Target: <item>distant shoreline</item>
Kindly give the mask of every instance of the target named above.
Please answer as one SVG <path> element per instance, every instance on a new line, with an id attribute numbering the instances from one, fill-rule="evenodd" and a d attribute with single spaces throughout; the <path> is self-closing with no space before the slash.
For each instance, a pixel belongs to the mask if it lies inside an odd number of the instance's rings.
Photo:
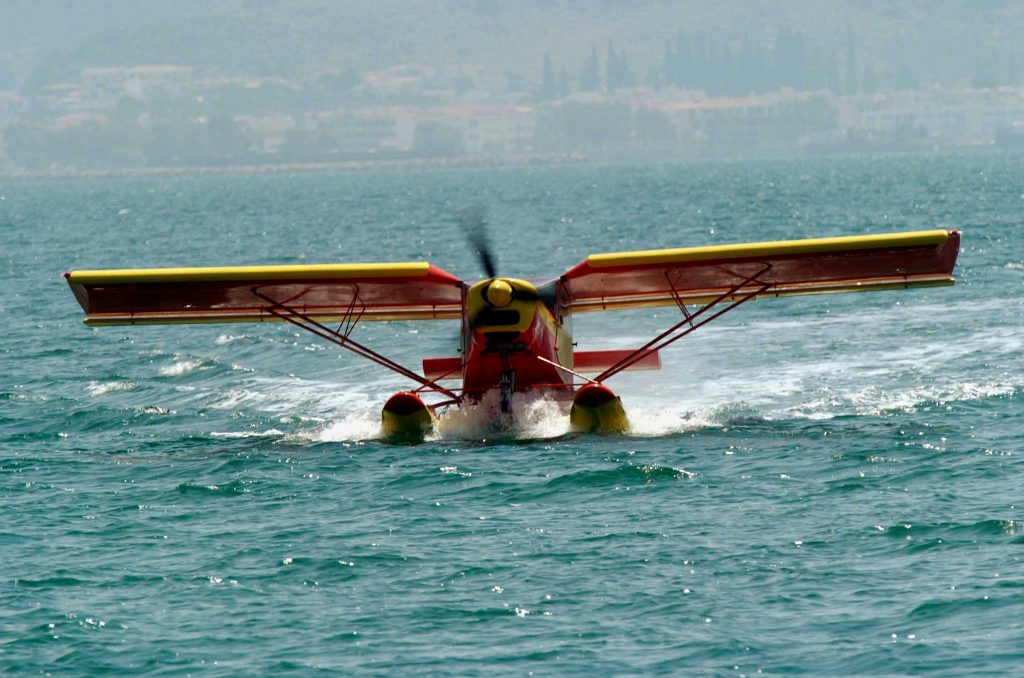
<path id="1" fill-rule="evenodd" d="M 220 165 L 169 166 L 97 170 L 58 169 L 45 171 L 0 171 L 0 181 L 28 181 L 58 179 L 85 179 L 230 175 L 285 174 L 327 172 L 393 171 L 456 168 L 491 168 L 529 166 L 551 166 L 586 163 L 629 162 L 682 162 L 686 163 L 719 162 L 727 163 L 748 161 L 882 157 L 900 157 L 1001 154 L 1020 154 L 1024 148 L 977 147 L 960 146 L 905 149 L 863 149 L 805 154 L 778 154 L 772 153 L 714 157 L 682 157 L 664 154 L 630 154 L 588 155 L 579 153 L 533 154 L 510 156 L 473 156 L 368 160 Z"/>
<path id="2" fill-rule="evenodd" d="M 325 172 L 486 167 L 574 164 L 585 161 L 588 157 L 577 153 L 526 155 L 390 159 L 386 160 L 366 160 L 225 165 L 171 166 L 97 170 L 79 170 L 65 169 L 57 170 L 4 172 L 0 173 L 0 179 L 9 180 L 71 179 L 80 178 L 115 178 L 241 174 L 279 174 Z"/>

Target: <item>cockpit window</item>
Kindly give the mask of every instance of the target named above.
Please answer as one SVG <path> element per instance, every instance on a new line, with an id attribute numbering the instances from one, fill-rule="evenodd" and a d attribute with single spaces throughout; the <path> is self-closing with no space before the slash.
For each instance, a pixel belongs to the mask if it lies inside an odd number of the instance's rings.
<path id="1" fill-rule="evenodd" d="M 537 288 L 539 298 L 552 314 L 553 316 L 558 317 L 556 307 L 557 289 L 556 284 L 553 280 L 552 282 L 541 286 Z"/>

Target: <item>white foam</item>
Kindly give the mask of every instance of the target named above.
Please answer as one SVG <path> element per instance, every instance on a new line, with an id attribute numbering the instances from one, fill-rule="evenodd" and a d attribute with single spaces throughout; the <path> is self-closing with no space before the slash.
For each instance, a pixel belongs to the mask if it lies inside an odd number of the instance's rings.
<path id="1" fill-rule="evenodd" d="M 638 436 L 660 436 L 688 431 L 706 427 L 719 425 L 719 421 L 714 416 L 718 408 L 702 408 L 695 410 L 677 407 L 654 409 L 643 407 L 627 407 L 626 411 L 629 422 L 629 433 Z"/>
<path id="2" fill-rule="evenodd" d="M 485 394 L 479 403 L 450 409 L 440 414 L 438 424 L 438 435 L 441 439 L 480 440 L 498 436 L 522 439 L 542 439 L 555 438 L 566 434 L 570 430 L 566 406 L 550 398 L 540 398 L 527 394 L 514 394 L 509 405 L 515 414 L 514 418 L 500 412 L 499 395 L 496 391 Z"/>
<path id="3" fill-rule="evenodd" d="M 316 380 L 304 380 L 297 377 L 255 377 L 238 380 L 239 386 L 225 391 L 209 392 L 211 400 L 209 406 L 215 409 L 235 409 L 248 408 L 285 415 L 311 416 L 319 419 L 334 418 L 339 412 L 356 410 L 370 403 L 383 403 L 386 397 L 367 390 L 365 384 L 357 389 L 335 383 Z"/>
<path id="4" fill-rule="evenodd" d="M 129 391 L 137 388 L 137 384 L 133 382 L 125 380 L 119 381 L 101 382 L 95 381 L 91 381 L 87 387 L 90 394 L 95 397 L 118 391 Z"/>
<path id="5" fill-rule="evenodd" d="M 166 377 L 181 376 L 191 373 L 200 367 L 203 363 L 198 360 L 182 360 L 168 366 L 160 367 L 159 374 Z"/>
<path id="6" fill-rule="evenodd" d="M 270 437 L 283 436 L 284 432 L 274 428 L 263 431 L 250 431 L 228 432 L 210 432 L 212 437 L 235 439 L 239 439 L 261 437 Z"/>
<path id="7" fill-rule="evenodd" d="M 319 443 L 324 442 L 345 442 L 352 441 L 357 442 L 378 439 L 381 435 L 379 414 L 375 416 L 370 416 L 366 414 L 359 414 L 343 418 L 314 429 L 300 432 L 288 436 L 288 440 Z"/>
<path id="8" fill-rule="evenodd" d="M 236 335 L 222 334 L 216 338 L 214 343 L 218 346 L 222 346 L 227 345 L 235 341 L 247 338 L 247 335 Z"/>
<path id="9" fill-rule="evenodd" d="M 857 310 L 813 318 L 811 323 L 784 317 L 777 320 L 760 316 L 750 323 L 711 329 L 663 352 L 663 372 L 622 373 L 608 384 L 623 400 L 633 436 L 656 436 L 730 425 L 740 419 L 826 419 L 837 416 L 872 415 L 945 403 L 1011 395 L 1024 387 L 1024 378 L 1004 370 L 994 373 L 988 364 L 1007 365 L 1024 349 L 1024 340 L 1002 302 L 963 303 L 958 311 L 967 319 L 939 333 L 935 322 L 923 322 L 921 314 L 948 317 L 951 307 L 944 305 Z M 216 376 L 189 395 L 191 401 L 212 409 L 262 412 L 301 419 L 303 431 L 285 437 L 310 442 L 369 441 L 380 437 L 380 408 L 392 393 L 409 388 L 408 381 L 357 365 L 328 363 L 328 371 L 316 373 L 320 379 L 235 369 L 227 381 Z M 457 440 L 558 438 L 569 430 L 567 404 L 517 395 L 513 400 L 514 426 L 499 414 L 495 395 L 483 405 L 442 411 L 436 439 Z M 203 360 L 183 359 L 159 370 L 162 376 L 182 376 L 203 366 Z M 646 336 L 595 338 L 593 347 L 635 346 Z M 92 382 L 92 395 L 136 388 L 130 381 Z M 1009 318 L 1003 326 L 973 322 L 974 314 L 990 316 L 997 307 Z M 247 335 L 221 335 L 217 345 L 226 345 Z M 903 334 L 890 334 L 886 328 L 908 324 Z M 301 358 L 294 370 L 310 369 Z"/>

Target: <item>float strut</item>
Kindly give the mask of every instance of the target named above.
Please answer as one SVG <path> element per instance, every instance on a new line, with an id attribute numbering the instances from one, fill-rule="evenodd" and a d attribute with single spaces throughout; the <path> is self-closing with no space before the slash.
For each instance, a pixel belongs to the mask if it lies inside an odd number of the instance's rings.
<path id="1" fill-rule="evenodd" d="M 736 298 L 738 292 L 745 286 L 753 282 L 770 269 L 770 264 L 756 274 L 749 276 L 691 314 L 684 313 L 684 319 L 663 332 L 643 346 L 619 361 L 593 379 L 599 383 L 624 370 L 634 363 L 695 331 L 709 322 L 770 289 L 771 283 L 759 282 L 757 288 L 746 292 Z M 734 298 L 733 302 L 724 308 L 699 322 L 693 322 L 707 311 L 730 297 Z M 673 334 L 687 323 L 688 328 L 677 334 Z"/>
<path id="2" fill-rule="evenodd" d="M 338 346 L 347 349 L 360 356 L 415 381 L 423 386 L 440 392 L 457 402 L 461 402 L 461 396 L 420 375 L 398 363 L 355 341 L 348 335 L 354 327 L 354 323 L 347 328 L 347 332 L 343 334 L 324 325 L 306 314 L 264 295 L 254 288 L 251 292 L 271 304 L 265 308 L 267 312 L 284 321 L 292 324 Z"/>

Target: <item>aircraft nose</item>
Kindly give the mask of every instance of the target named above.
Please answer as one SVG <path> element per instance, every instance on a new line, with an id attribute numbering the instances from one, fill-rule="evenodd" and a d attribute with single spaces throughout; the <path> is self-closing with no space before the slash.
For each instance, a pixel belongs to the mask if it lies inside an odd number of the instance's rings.
<path id="1" fill-rule="evenodd" d="M 486 288 L 485 297 L 487 301 L 491 306 L 500 308 L 506 306 L 511 302 L 513 294 L 512 286 L 506 281 L 501 279 L 496 279 Z"/>

